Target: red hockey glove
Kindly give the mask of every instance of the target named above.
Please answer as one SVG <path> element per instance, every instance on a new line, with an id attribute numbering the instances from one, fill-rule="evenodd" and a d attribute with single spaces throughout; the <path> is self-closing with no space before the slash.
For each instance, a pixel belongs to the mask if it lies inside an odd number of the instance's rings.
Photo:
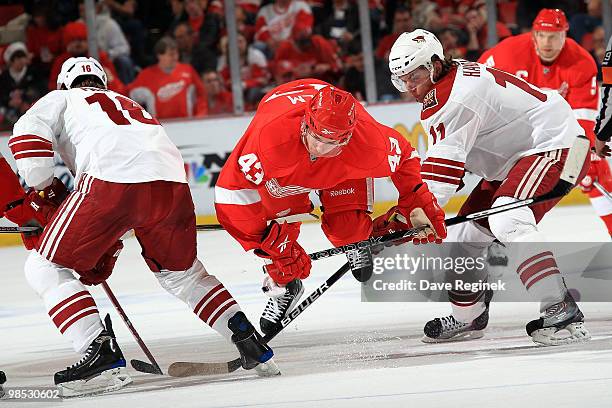
<path id="1" fill-rule="evenodd" d="M 22 233 L 22 239 L 26 248 L 31 249 L 35 248 L 42 233 L 43 229 L 49 222 L 62 201 L 67 197 L 68 192 L 64 184 L 59 179 L 54 178 L 51 185 L 38 192 L 33 189 L 29 189 L 22 200 L 16 201 L 8 205 L 5 214 L 6 218 L 20 226 L 38 226 L 41 230 Z"/>
<path id="2" fill-rule="evenodd" d="M 87 271 L 76 271 L 80 276 L 80 281 L 86 285 L 97 285 L 107 280 L 111 275 L 118 257 L 123 248 L 123 244 L 121 240 L 118 240 L 111 248 L 104 253 L 94 268 Z"/>
<path id="3" fill-rule="evenodd" d="M 309 276 L 311 265 L 311 261 L 308 255 L 302 247 L 298 244 L 297 240 L 300 230 L 301 222 L 277 224 L 274 220 L 268 228 L 267 232 L 264 236 L 259 249 L 255 251 L 258 256 L 272 260 L 272 264 L 266 265 L 264 267 L 269 276 L 279 285 L 284 285 L 295 279 L 303 279 Z"/>
<path id="4" fill-rule="evenodd" d="M 425 183 L 418 185 L 407 206 L 394 206 L 385 214 L 376 218 L 373 223 L 373 236 L 379 236 L 402 230 L 406 230 L 415 227 L 426 225 L 430 227 L 412 238 L 414 244 L 433 242 L 440 243 L 447 236 L 446 227 L 444 221 L 444 211 L 439 207 L 435 198 L 429 191 Z M 397 245 L 406 242 L 409 240 L 397 241 Z"/>
<path id="5" fill-rule="evenodd" d="M 591 163 L 588 171 L 584 178 L 580 182 L 578 186 L 584 193 L 588 193 L 592 191 L 594 187 L 593 184 L 595 181 L 604 180 L 609 177 L 610 177 L 608 164 L 602 159 L 594 153 L 591 153 Z"/>

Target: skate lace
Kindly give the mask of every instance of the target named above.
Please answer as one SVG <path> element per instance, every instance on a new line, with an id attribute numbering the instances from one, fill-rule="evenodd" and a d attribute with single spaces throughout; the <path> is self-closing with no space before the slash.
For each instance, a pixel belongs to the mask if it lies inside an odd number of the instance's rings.
<path id="1" fill-rule="evenodd" d="M 441 324 L 442 322 L 443 331 L 452 331 L 461 328 L 467 324 L 462 322 L 458 322 L 454 317 L 455 316 L 450 315 L 450 316 L 440 318 Z"/>
<path id="2" fill-rule="evenodd" d="M 282 316 L 289 304 L 292 298 L 291 294 L 288 293 L 276 298 L 270 298 L 267 303 L 263 313 L 262 317 L 270 321 L 277 322 Z"/>
<path id="3" fill-rule="evenodd" d="M 81 365 L 90 358 L 93 351 L 93 345 L 90 345 L 81 359 L 75 363 L 68 367 L 68 369 L 73 369 L 78 367 Z"/>
<path id="4" fill-rule="evenodd" d="M 561 302 L 556 304 L 555 304 L 547 308 L 544 315 L 544 319 L 547 319 L 552 317 L 558 314 L 563 310 L 565 306 L 565 302 Z"/>

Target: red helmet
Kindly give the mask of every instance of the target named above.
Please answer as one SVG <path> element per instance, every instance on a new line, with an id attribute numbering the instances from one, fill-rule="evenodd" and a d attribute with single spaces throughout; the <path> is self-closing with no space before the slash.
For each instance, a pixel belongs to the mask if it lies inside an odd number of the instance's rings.
<path id="1" fill-rule="evenodd" d="M 560 31 L 566 32 L 569 28 L 569 25 L 566 18 L 565 14 L 562 10 L 558 9 L 542 9 L 538 14 L 535 19 L 533 23 L 532 29 L 535 31 L 551 31 L 555 32 Z"/>
<path id="2" fill-rule="evenodd" d="M 305 122 L 312 131 L 324 138 L 334 140 L 342 141 L 350 135 L 356 123 L 355 98 L 348 92 L 344 91 L 332 86 L 327 86 L 318 92 L 307 107 L 305 115 Z"/>

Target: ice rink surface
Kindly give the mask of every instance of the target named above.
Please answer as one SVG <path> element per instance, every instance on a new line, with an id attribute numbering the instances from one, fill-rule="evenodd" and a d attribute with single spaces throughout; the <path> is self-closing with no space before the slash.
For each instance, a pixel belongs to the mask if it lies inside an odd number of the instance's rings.
<path id="1" fill-rule="evenodd" d="M 429 319 L 450 313 L 449 305 L 441 303 L 361 303 L 358 283 L 348 274 L 317 301 L 271 343 L 283 376 L 264 379 L 242 370 L 226 375 L 182 379 L 138 373 L 129 367 L 135 383 L 119 392 L 59 402 L 39 403 L 26 406 L 99 407 L 288 407 L 431 407 L 612 407 L 612 303 L 581 303 L 593 339 L 586 344 L 548 348 L 536 346 L 525 334 L 525 323 L 539 316 L 536 303 L 492 303 L 489 326 L 484 338 L 470 342 L 430 345 L 420 342 L 423 325 Z M 163 291 L 142 260 L 136 240 L 128 239 L 109 283 L 137 329 L 164 370 L 173 361 L 226 361 L 237 356 L 235 349 L 195 317 L 185 305 Z M 8 386 L 50 386 L 53 382 L 53 373 L 80 359 L 62 338 L 47 316 L 41 302 L 25 282 L 22 269 L 27 254 L 24 248 L 0 248 L 0 369 L 7 373 Z M 199 256 L 211 274 L 218 275 L 255 324 L 267 299 L 260 293 L 261 261 L 246 253 L 224 232 L 201 232 L 198 237 Z M 589 207 L 562 207 L 552 211 L 542 222 L 542 229 L 552 241 L 603 241 L 609 240 L 603 226 Z M 92 290 L 101 313 L 111 313 L 117 337 L 127 359 L 146 359 L 100 288 Z M 307 295 L 344 262 L 341 256 L 313 263 L 312 275 L 305 282 Z M 329 247 L 317 224 L 304 225 L 300 240 L 308 252 Z M 26 405 L 0 400 L 0 407 Z"/>

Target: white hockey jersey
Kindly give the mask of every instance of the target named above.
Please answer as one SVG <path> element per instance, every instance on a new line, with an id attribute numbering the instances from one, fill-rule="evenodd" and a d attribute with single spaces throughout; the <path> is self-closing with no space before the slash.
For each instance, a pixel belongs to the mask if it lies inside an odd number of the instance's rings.
<path id="1" fill-rule="evenodd" d="M 544 91 L 510 74 L 474 62 L 457 61 L 461 64 L 440 80 L 424 98 L 421 114 L 422 127 L 428 134 L 428 151 L 422 166 L 422 177 L 436 197 L 440 205 L 444 205 L 460 186 L 465 170 L 490 181 L 505 179 L 509 171 L 520 158 L 542 152 L 571 147 L 575 138 L 585 133 L 575 118 L 570 105 L 555 91 Z"/>
<path id="2" fill-rule="evenodd" d="M 76 88 L 68 90 L 56 90 L 49 93 L 34 104 L 15 124 L 9 145 L 15 159 L 19 173 L 24 177 L 28 185 L 40 189 L 49 184 L 53 176 L 53 151 L 57 152 L 77 179 L 84 173 L 101 180 L 119 183 L 138 183 L 159 180 L 186 183 L 184 164 L 178 148 L 173 144 L 159 122 L 137 104 L 128 98 L 112 91 L 93 88 Z"/>

